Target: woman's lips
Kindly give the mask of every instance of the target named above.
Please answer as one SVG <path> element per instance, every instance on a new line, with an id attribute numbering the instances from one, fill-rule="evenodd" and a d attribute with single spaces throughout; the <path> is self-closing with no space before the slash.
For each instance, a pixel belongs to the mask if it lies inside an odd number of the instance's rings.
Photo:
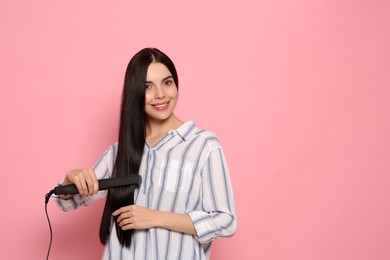
<path id="1" fill-rule="evenodd" d="M 165 101 L 167 102 L 156 103 L 158 104 L 152 104 L 153 107 L 157 110 L 163 110 L 167 109 L 169 105 L 169 101 Z"/>

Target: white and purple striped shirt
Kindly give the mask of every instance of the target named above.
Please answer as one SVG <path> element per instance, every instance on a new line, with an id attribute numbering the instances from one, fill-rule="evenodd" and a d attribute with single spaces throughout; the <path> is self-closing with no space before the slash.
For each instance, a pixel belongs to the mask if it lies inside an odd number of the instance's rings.
<path id="1" fill-rule="evenodd" d="M 197 128 L 193 122 L 189 121 L 166 135 L 151 149 L 146 143 L 139 173 L 143 180 L 141 185 L 135 192 L 135 204 L 157 210 L 188 214 L 193 222 L 197 235 L 191 235 L 158 228 L 153 228 L 145 230 L 134 230 L 130 248 L 122 247 L 117 238 L 115 228 L 112 228 L 111 234 L 103 255 L 103 259 L 111 260 L 126 259 L 143 260 L 158 259 L 162 260 L 183 259 L 187 260 L 196 259 L 209 259 L 212 240 L 219 237 L 229 237 L 235 233 L 237 224 L 232 187 L 227 166 L 223 152 L 217 138 L 213 133 Z M 98 179 L 110 178 L 117 153 L 117 143 L 107 149 L 94 167 Z M 87 205 L 106 196 L 106 191 L 99 191 L 96 195 L 85 197 L 75 194 L 72 199 L 64 200 L 53 197 L 61 209 L 65 211 L 73 210 L 82 205 Z"/>

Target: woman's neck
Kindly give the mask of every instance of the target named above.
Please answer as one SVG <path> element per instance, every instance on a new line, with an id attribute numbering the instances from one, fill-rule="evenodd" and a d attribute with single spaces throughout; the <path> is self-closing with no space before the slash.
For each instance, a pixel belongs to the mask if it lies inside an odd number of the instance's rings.
<path id="1" fill-rule="evenodd" d="M 150 147 L 152 147 L 163 137 L 171 130 L 176 129 L 184 123 L 174 115 L 173 115 L 167 119 L 162 121 L 160 120 L 152 120 L 148 119 L 146 125 L 146 141 Z"/>

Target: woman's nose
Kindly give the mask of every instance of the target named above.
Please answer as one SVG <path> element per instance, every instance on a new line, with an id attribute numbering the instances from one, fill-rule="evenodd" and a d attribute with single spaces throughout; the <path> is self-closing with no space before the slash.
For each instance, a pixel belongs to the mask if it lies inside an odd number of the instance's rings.
<path id="1" fill-rule="evenodd" d="M 156 89 L 155 98 L 157 99 L 161 99 L 165 97 L 165 94 L 163 90 L 162 86 L 159 86 L 154 89 Z"/>

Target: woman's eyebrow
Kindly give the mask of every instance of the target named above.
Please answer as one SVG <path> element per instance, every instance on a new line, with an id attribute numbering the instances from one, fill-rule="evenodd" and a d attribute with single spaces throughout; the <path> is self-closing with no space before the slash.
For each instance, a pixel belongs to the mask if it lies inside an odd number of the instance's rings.
<path id="1" fill-rule="evenodd" d="M 171 75 L 169 76 L 168 76 L 162 79 L 164 80 L 161 81 L 164 81 L 168 79 L 173 78 L 173 76 Z"/>
<path id="2" fill-rule="evenodd" d="M 168 79 L 173 78 L 173 76 L 171 75 L 168 76 L 162 79 L 162 82 Z M 145 83 L 154 83 L 151 81 L 145 81 Z"/>

